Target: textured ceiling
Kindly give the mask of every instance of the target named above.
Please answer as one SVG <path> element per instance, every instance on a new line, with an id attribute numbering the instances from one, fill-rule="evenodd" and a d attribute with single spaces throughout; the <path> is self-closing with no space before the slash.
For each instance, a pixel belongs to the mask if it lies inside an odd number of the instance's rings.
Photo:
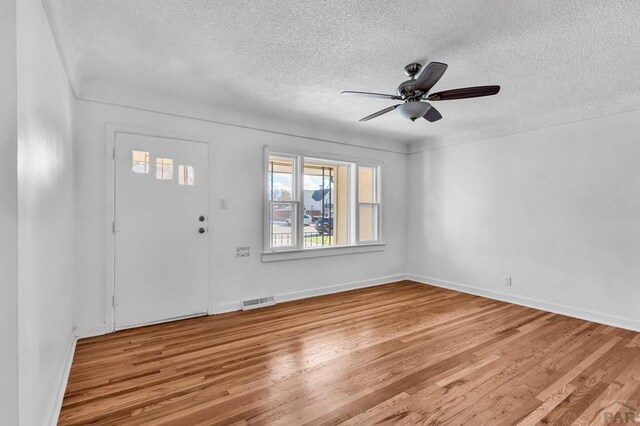
<path id="1" fill-rule="evenodd" d="M 640 108 L 640 1 L 552 1 L 548 0 L 458 1 L 364 1 L 236 0 L 232 2 L 207 0 L 45 0 L 74 87 L 79 98 L 237 122 L 240 112 L 243 125 L 261 119 L 275 130 L 292 120 L 316 128 L 326 126 L 430 148 Z M 357 119 L 393 104 L 385 100 L 339 96 L 342 89 L 392 93 L 405 78 L 402 67 L 412 61 L 449 63 L 449 68 L 434 90 L 499 83 L 502 87 L 500 95 L 478 99 L 436 102 L 444 119 L 434 124 L 422 120 L 410 123 L 394 112 L 363 124 Z"/>

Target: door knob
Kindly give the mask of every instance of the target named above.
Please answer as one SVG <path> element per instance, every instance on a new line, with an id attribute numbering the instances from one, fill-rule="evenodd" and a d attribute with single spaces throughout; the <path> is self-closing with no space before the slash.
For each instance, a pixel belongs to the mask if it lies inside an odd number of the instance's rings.
<path id="1" fill-rule="evenodd" d="M 198 232 L 201 234 L 205 232 L 205 229 L 201 227 L 202 228 L 199 228 Z"/>

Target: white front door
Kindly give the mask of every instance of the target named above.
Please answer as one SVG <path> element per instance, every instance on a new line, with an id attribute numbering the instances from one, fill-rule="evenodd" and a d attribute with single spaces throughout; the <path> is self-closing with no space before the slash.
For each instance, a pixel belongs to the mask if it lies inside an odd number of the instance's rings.
<path id="1" fill-rule="evenodd" d="M 208 145 L 203 143 L 122 133 L 116 133 L 115 208 L 115 328 L 118 329 L 206 313 L 207 308 L 208 208 Z"/>

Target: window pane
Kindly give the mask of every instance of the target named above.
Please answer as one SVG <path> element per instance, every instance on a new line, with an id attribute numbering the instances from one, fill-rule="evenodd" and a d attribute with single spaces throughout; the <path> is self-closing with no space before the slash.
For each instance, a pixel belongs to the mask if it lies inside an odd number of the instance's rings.
<path id="1" fill-rule="evenodd" d="M 132 151 L 132 172 L 136 173 L 145 174 L 149 173 L 149 152 L 143 151 Z"/>
<path id="2" fill-rule="evenodd" d="M 348 230 L 348 166 L 309 158 L 304 164 L 303 185 L 303 218 L 304 228 L 303 235 L 305 248 L 340 245 L 348 244 L 349 235 Z"/>
<path id="3" fill-rule="evenodd" d="M 358 202 L 363 203 L 373 203 L 377 202 L 376 197 L 376 190 L 375 186 L 376 182 L 375 177 L 375 168 L 371 167 L 358 167 Z"/>
<path id="4" fill-rule="evenodd" d="M 179 165 L 178 173 L 179 185 L 194 186 L 194 170 L 193 166 L 189 165 Z"/>
<path id="5" fill-rule="evenodd" d="M 156 178 L 164 180 L 173 180 L 173 160 L 166 158 L 156 158 Z"/>
<path id="6" fill-rule="evenodd" d="M 359 241 L 364 242 L 372 242 L 378 240 L 378 205 L 359 205 Z"/>
<path id="7" fill-rule="evenodd" d="M 269 163 L 268 185 L 269 189 L 269 200 L 274 201 L 293 201 L 295 198 L 293 181 L 294 183 L 294 160 L 292 159 L 273 156 L 269 156 Z"/>
<path id="8" fill-rule="evenodd" d="M 295 204 L 291 203 L 272 203 L 270 207 L 270 228 L 271 240 L 270 244 L 272 248 L 287 247 L 292 247 L 296 246 L 295 235 L 296 237 Z"/>

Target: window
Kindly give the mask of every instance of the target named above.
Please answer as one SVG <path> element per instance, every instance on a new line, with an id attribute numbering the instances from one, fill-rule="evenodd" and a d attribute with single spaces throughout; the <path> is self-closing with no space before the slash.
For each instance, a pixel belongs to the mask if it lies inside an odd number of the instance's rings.
<path id="1" fill-rule="evenodd" d="M 378 240 L 378 223 L 379 209 L 377 185 L 377 171 L 375 167 L 365 166 L 357 166 L 358 172 L 358 187 L 357 204 L 358 226 L 358 242 L 374 242 Z"/>
<path id="2" fill-rule="evenodd" d="M 291 248 L 297 246 L 297 213 L 296 190 L 294 186 L 294 179 L 297 162 L 296 157 L 270 156 L 268 168 L 268 215 L 270 240 L 269 245 L 273 248 Z"/>
<path id="3" fill-rule="evenodd" d="M 349 233 L 348 225 L 349 221 L 348 190 L 349 164 L 330 162 L 325 160 L 306 158 L 304 162 L 303 175 L 303 212 L 302 223 L 304 227 L 303 238 L 303 248 L 336 246 L 349 244 Z"/>
<path id="4" fill-rule="evenodd" d="M 132 172 L 142 174 L 149 174 L 149 152 L 143 151 L 132 151 Z"/>
<path id="5" fill-rule="evenodd" d="M 156 178 L 162 180 L 173 180 L 173 160 L 166 158 L 156 158 Z"/>
<path id="6" fill-rule="evenodd" d="M 193 186 L 195 182 L 194 181 L 194 170 L 193 166 L 189 165 L 178 165 L 178 181 L 179 185 Z"/>
<path id="7" fill-rule="evenodd" d="M 296 250 L 371 244 L 380 242 L 380 201 L 379 190 L 380 166 L 377 165 L 276 152 L 266 151 L 266 166 L 265 251 Z"/>

